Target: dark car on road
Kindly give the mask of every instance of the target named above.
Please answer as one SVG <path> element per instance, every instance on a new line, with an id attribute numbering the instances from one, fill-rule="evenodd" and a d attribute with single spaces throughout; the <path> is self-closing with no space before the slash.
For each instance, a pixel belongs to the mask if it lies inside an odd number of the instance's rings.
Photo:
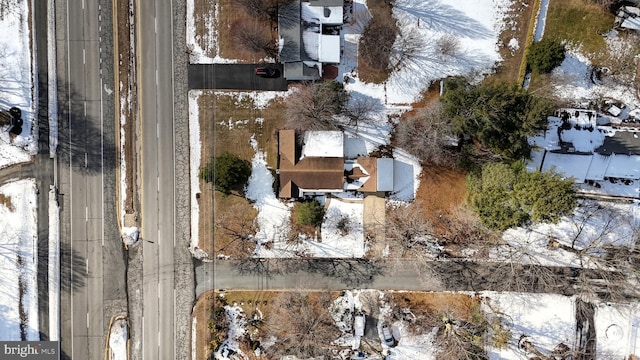
<path id="1" fill-rule="evenodd" d="M 276 78 L 279 74 L 278 70 L 272 67 L 259 67 L 255 68 L 255 74 L 262 77 Z"/>

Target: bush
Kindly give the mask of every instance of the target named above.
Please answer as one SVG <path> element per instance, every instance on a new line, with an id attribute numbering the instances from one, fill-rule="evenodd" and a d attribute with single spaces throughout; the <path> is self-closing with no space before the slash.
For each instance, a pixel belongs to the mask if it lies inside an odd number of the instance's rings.
<path id="1" fill-rule="evenodd" d="M 237 155 L 226 152 L 221 155 L 213 159 L 202 168 L 199 175 L 201 179 L 207 182 L 213 182 L 215 189 L 224 193 L 228 194 L 232 189 L 237 188 L 245 184 L 251 174 L 251 164 L 247 161 L 240 158 Z"/>
<path id="2" fill-rule="evenodd" d="M 314 200 L 312 201 L 300 203 L 297 207 L 297 217 L 298 223 L 304 225 L 308 225 L 312 226 L 317 227 L 321 226 L 324 216 L 324 209 L 318 201 Z"/>
<path id="3" fill-rule="evenodd" d="M 528 66 L 534 71 L 542 74 L 545 73 L 550 73 L 553 69 L 561 64 L 565 57 L 565 46 L 557 40 L 552 40 L 544 37 L 541 41 L 532 44 L 528 50 L 527 59 Z"/>

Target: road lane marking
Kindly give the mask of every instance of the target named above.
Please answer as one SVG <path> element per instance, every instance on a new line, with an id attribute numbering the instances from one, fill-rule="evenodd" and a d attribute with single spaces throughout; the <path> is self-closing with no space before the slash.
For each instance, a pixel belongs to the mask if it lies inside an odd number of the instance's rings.
<path id="1" fill-rule="evenodd" d="M 155 83 L 157 87 L 158 85 L 158 71 L 156 68 L 155 73 Z"/>
<path id="2" fill-rule="evenodd" d="M 87 114 L 87 102 L 85 101 L 83 102 L 84 110 L 84 115 L 86 118 Z"/>
<path id="3" fill-rule="evenodd" d="M 154 33 L 158 34 L 157 33 L 157 18 L 158 17 L 154 18 Z"/>
<path id="4" fill-rule="evenodd" d="M 158 122 L 156 127 L 157 129 L 157 137 L 159 140 L 160 136 L 160 129 L 159 124 Z"/>
<path id="5" fill-rule="evenodd" d="M 87 329 L 89 329 L 89 322 L 90 324 L 89 317 L 89 312 L 87 312 L 86 315 L 86 321 Z"/>
<path id="6" fill-rule="evenodd" d="M 160 180 L 158 175 L 157 180 L 157 191 L 160 192 Z"/>
<path id="7" fill-rule="evenodd" d="M 85 259 L 86 267 L 86 274 L 89 274 L 89 264 L 88 259 Z"/>
<path id="8" fill-rule="evenodd" d="M 84 48 L 83 49 L 83 64 L 86 64 L 86 52 Z"/>
<path id="9" fill-rule="evenodd" d="M 89 207 L 85 206 L 85 222 L 88 222 L 88 208 Z"/>
<path id="10" fill-rule="evenodd" d="M 84 155 L 85 163 L 85 168 L 89 167 L 88 166 L 88 155 L 85 151 L 85 157 Z"/>

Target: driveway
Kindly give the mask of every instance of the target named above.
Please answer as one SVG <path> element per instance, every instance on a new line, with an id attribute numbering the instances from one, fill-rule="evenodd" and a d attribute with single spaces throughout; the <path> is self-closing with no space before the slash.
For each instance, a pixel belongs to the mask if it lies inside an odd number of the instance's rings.
<path id="1" fill-rule="evenodd" d="M 385 245 L 385 233 L 384 229 L 385 225 L 385 192 L 376 192 L 378 193 L 367 194 L 364 199 L 363 222 L 365 238 L 374 240 L 372 244 L 370 243 L 372 254 L 375 256 L 381 256 Z"/>
<path id="2" fill-rule="evenodd" d="M 268 78 L 255 75 L 255 68 L 259 66 L 265 66 L 265 64 L 189 64 L 188 79 L 189 89 L 217 89 L 240 90 L 287 91 L 287 81 L 282 77 L 283 71 L 282 66 L 278 64 L 269 64 L 269 66 L 278 69 L 280 76 L 276 78 Z"/>

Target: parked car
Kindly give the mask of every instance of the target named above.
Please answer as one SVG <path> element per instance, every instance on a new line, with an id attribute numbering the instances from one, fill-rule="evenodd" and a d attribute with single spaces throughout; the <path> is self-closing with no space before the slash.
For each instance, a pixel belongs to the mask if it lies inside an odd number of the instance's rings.
<path id="1" fill-rule="evenodd" d="M 391 329 L 387 324 L 383 324 L 382 327 L 382 336 L 384 344 L 388 346 L 392 346 L 395 344 L 395 340 L 391 331 Z"/>
<path id="2" fill-rule="evenodd" d="M 273 78 L 278 77 L 279 73 L 279 72 L 276 68 L 265 66 L 267 67 L 259 67 L 255 68 L 255 74 L 262 77 L 266 77 Z"/>

